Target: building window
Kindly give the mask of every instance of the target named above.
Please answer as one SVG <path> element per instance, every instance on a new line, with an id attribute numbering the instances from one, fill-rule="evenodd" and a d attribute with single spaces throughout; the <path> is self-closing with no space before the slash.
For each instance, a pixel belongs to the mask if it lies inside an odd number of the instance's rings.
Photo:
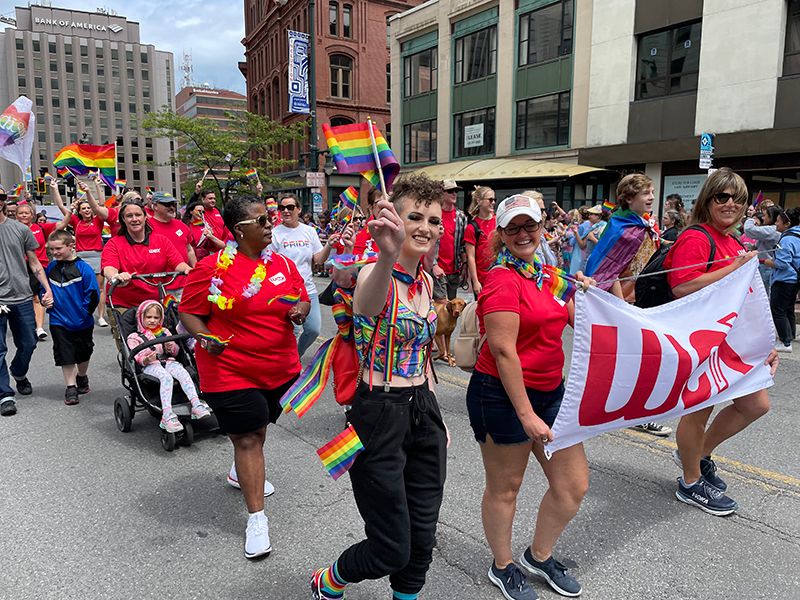
<path id="1" fill-rule="evenodd" d="M 344 125 L 350 125 L 354 123 L 353 119 L 348 117 L 340 116 L 335 116 L 330 119 L 330 125 L 333 127 Z"/>
<path id="2" fill-rule="evenodd" d="M 410 97 L 421 94 L 437 90 L 438 69 L 437 65 L 438 57 L 438 53 L 437 48 L 432 48 L 404 58 L 404 97 Z"/>
<path id="3" fill-rule="evenodd" d="M 330 63 L 331 96 L 339 98 L 351 98 L 351 81 L 353 62 L 350 57 L 343 55 L 331 55 Z"/>
<path id="4" fill-rule="evenodd" d="M 437 128 L 437 121 L 434 119 L 405 125 L 403 129 L 403 141 L 404 147 L 403 158 L 405 164 L 425 162 L 432 162 L 436 160 Z"/>
<path id="5" fill-rule="evenodd" d="M 561 93 L 534 98 L 517 102 L 516 150 L 563 145 L 569 144 L 570 92 Z"/>
<path id="6" fill-rule="evenodd" d="M 391 104 L 391 64 L 387 62 L 386 67 L 386 100 L 387 104 Z"/>
<path id="7" fill-rule="evenodd" d="M 644 99 L 664 96 L 677 93 L 696 90 L 698 82 L 701 28 L 701 22 L 699 21 L 668 29 L 643 35 L 639 37 L 636 88 L 636 99 Z"/>
<path id="8" fill-rule="evenodd" d="M 23 40 L 21 39 L 16 39 L 15 42 L 15 46 L 16 50 L 21 51 L 23 50 Z"/>
<path id="9" fill-rule="evenodd" d="M 352 20 L 353 6 L 345 4 L 343 5 L 342 24 L 342 36 L 346 38 L 352 38 Z"/>
<path id="10" fill-rule="evenodd" d="M 338 16 L 338 9 L 339 7 L 338 2 L 329 2 L 329 31 L 330 35 L 338 37 L 339 33 Z"/>
<path id="11" fill-rule="evenodd" d="M 476 156 L 493 153 L 494 149 L 495 125 L 495 108 L 488 108 L 454 115 L 454 154 L 455 158 L 470 156 Z"/>
<path id="12" fill-rule="evenodd" d="M 800 0 L 790 0 L 787 17 L 787 30 L 785 46 L 785 52 L 783 72 L 783 76 L 800 74 Z"/>
<path id="13" fill-rule="evenodd" d="M 570 54 L 572 50 L 573 22 L 573 0 L 561 0 L 561 1 L 521 16 L 519 27 L 519 51 L 518 60 L 520 66 L 534 64 Z"/>
<path id="14" fill-rule="evenodd" d="M 455 84 L 471 81 L 492 75 L 496 72 L 496 60 L 497 46 L 496 33 L 497 29 L 495 25 L 457 39 L 455 49 Z"/>

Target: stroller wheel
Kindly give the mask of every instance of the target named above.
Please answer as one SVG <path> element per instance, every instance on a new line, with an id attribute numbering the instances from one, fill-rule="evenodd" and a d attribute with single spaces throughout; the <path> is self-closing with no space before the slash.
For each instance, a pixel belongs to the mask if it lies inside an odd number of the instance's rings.
<path id="1" fill-rule="evenodd" d="M 180 440 L 180 443 L 184 446 L 188 447 L 191 446 L 194 440 L 194 434 L 193 427 L 190 421 L 186 421 L 182 424 L 184 425 L 184 430 Z"/>
<path id="2" fill-rule="evenodd" d="M 117 427 L 122 432 L 128 432 L 131 430 L 133 415 L 130 406 L 124 397 L 116 397 L 114 404 L 114 414 Z"/>
<path id="3" fill-rule="evenodd" d="M 171 452 L 175 449 L 177 440 L 176 438 L 176 434 L 163 431 L 161 433 L 161 444 L 165 451 Z"/>

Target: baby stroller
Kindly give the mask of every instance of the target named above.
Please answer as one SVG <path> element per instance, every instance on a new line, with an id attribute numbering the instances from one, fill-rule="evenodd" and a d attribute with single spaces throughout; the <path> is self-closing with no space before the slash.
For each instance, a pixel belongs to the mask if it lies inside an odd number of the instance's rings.
<path id="1" fill-rule="evenodd" d="M 121 384 L 129 394 L 115 398 L 114 415 L 118 429 L 122 432 L 129 432 L 136 412 L 146 411 L 159 420 L 161 416 L 160 383 L 158 379 L 144 373 L 141 367 L 134 359 L 138 353 L 155 345 L 175 341 L 181 349 L 175 358 L 185 367 L 199 391 L 198 378 L 193 356 L 186 344 L 192 334 L 182 333 L 146 341 L 132 349 L 127 348 L 127 336 L 137 330 L 136 306 L 121 312 L 113 306 L 113 294 L 117 284 L 113 282 L 109 289 L 107 301 L 113 321 L 112 327 L 119 351 L 118 360 L 121 370 Z M 194 426 L 191 419 L 191 405 L 180 387 L 176 384 L 173 388 L 173 409 L 184 428 L 182 432 L 172 433 L 161 430 L 161 444 L 165 451 L 172 452 L 178 444 L 189 446 L 194 442 Z M 158 288 L 160 301 L 164 307 L 164 326 L 174 333 L 178 324 L 177 303 L 168 299 L 165 287 L 173 282 L 180 273 L 174 272 L 133 275 L 133 278 Z M 217 429 L 216 417 L 210 416 L 194 423 L 202 424 L 204 430 Z"/>

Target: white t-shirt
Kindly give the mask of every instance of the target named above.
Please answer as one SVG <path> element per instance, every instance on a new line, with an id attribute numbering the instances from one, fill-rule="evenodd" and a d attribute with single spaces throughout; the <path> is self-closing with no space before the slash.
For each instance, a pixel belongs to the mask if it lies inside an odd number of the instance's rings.
<path id="1" fill-rule="evenodd" d="M 304 280 L 307 291 L 310 295 L 318 295 L 312 276 L 312 265 L 313 255 L 322 250 L 323 246 L 315 229 L 302 223 L 292 229 L 282 224 L 273 228 L 271 248 L 294 262 L 300 274 Z"/>

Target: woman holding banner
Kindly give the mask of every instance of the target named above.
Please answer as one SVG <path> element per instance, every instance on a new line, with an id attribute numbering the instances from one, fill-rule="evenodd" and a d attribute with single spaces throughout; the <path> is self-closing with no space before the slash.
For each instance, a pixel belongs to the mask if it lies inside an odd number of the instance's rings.
<path id="1" fill-rule="evenodd" d="M 748 199 L 747 188 L 742 178 L 728 168 L 721 168 L 710 175 L 701 189 L 692 211 L 690 223 L 702 226 L 702 231 L 690 228 L 680 235 L 664 261 L 664 269 L 675 269 L 667 275 L 674 296 L 678 299 L 720 280 L 756 256 L 758 252 L 748 252 L 732 234 L 745 212 Z M 716 516 L 730 515 L 738 508 L 737 503 L 726 495 L 727 485 L 719 476 L 711 455 L 720 444 L 738 433 L 768 412 L 770 405 L 767 390 L 763 389 L 734 400 L 732 404 L 721 410 L 707 428 L 713 407 L 706 408 L 682 417 L 676 432 L 677 451 L 673 454 L 674 461 L 683 469 L 683 477 L 678 478 L 677 498 L 681 501 Z M 778 364 L 777 354 L 773 351 L 766 361 L 774 374 Z"/>
<path id="2" fill-rule="evenodd" d="M 517 498 L 531 454 L 538 460 L 550 486 L 541 501 L 532 543 L 520 557 L 519 564 L 529 572 L 543 578 L 561 595 L 580 596 L 582 587 L 552 555 L 553 546 L 578 510 L 589 485 L 589 469 L 582 443 L 556 452 L 549 461 L 545 458 L 543 445 L 553 440 L 551 428 L 558 413 L 564 392 L 563 374 L 564 358 L 562 335 L 565 326 L 573 321 L 574 306 L 571 300 L 565 301 L 542 287 L 542 268 L 535 256 L 543 235 L 541 210 L 534 199 L 524 195 L 507 197 L 498 205 L 496 215 L 497 227 L 493 242 L 495 265 L 488 273 L 477 303 L 481 335 L 485 336 L 467 392 L 466 401 L 471 425 L 481 450 L 486 479 L 482 505 L 482 517 L 485 534 L 494 558 L 487 577 L 509 598 L 516 600 L 532 600 L 537 597 L 512 557 L 511 536 Z M 578 272 L 576 279 L 591 283 Z"/>

